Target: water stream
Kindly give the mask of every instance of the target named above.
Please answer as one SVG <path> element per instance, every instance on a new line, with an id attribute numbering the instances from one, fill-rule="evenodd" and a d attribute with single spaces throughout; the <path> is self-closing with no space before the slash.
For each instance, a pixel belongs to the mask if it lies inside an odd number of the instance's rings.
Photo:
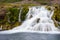
<path id="1" fill-rule="evenodd" d="M 46 6 L 37 6 L 35 7 L 30 7 L 28 13 L 26 14 L 26 18 L 24 22 L 23 21 L 22 25 L 12 29 L 13 30 L 28 31 L 43 31 L 41 32 L 50 31 L 58 31 L 58 28 L 56 28 L 52 19 L 51 18 L 54 12 L 54 10 L 53 9 L 49 10 L 47 10 Z M 52 11 L 51 12 L 51 10 L 52 10 Z"/>

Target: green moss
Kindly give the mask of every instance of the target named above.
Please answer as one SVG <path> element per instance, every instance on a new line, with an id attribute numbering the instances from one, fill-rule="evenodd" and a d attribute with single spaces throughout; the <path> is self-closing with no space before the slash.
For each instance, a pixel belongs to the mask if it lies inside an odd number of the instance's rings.
<path id="1" fill-rule="evenodd" d="M 60 22 L 60 6 L 56 7 L 55 8 L 55 13 L 54 11 L 55 15 L 55 19 L 59 22 Z"/>
<path id="2" fill-rule="evenodd" d="M 27 8 L 29 7 L 23 7 L 21 17 L 21 21 L 24 21 L 26 17 L 26 13 L 27 14 L 29 9 Z"/>
<path id="3" fill-rule="evenodd" d="M 19 22 L 15 22 L 12 26 L 12 28 L 16 27 L 22 24 Z"/>
<path id="4" fill-rule="evenodd" d="M 17 21 L 18 21 L 18 17 L 19 15 L 20 9 L 16 8 L 9 8 L 9 11 L 7 15 L 10 17 L 8 17 L 11 23 L 13 23 Z"/>
<path id="5" fill-rule="evenodd" d="M 49 10 L 51 10 L 51 6 L 47 6 L 45 7 Z"/>
<path id="6" fill-rule="evenodd" d="M 21 9 L 19 9 L 15 7 L 11 7 L 13 8 L 9 8 L 6 10 L 7 12 L 4 19 L 0 19 L 0 25 L 2 25 L 2 29 L 4 30 L 8 30 L 13 28 L 21 24 L 19 23 L 15 23 L 18 22 L 18 18 L 20 10 Z M 8 20 L 9 18 L 9 22 Z M 14 26 L 13 27 L 13 25 L 14 25 Z"/>
<path id="7" fill-rule="evenodd" d="M 54 8 L 54 13 L 52 17 L 53 20 L 60 22 L 60 6 L 58 5 L 54 5 L 55 9 Z M 59 24 L 55 22 L 54 21 L 55 26 L 59 26 Z"/>
<path id="8" fill-rule="evenodd" d="M 54 22 L 54 23 L 57 28 L 59 26 L 57 22 L 56 21 L 55 19 Z"/>

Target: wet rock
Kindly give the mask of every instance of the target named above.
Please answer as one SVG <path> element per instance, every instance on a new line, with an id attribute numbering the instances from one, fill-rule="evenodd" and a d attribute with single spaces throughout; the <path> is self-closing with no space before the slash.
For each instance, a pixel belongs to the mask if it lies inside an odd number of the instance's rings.
<path id="1" fill-rule="evenodd" d="M 32 18 L 32 15 L 29 17 Z"/>
<path id="2" fill-rule="evenodd" d="M 37 20 L 37 24 L 39 22 L 40 18 L 38 18 Z"/>
<path id="3" fill-rule="evenodd" d="M 5 16 L 7 11 L 3 8 L 1 8 L 0 11 L 0 19 L 4 19 Z"/>

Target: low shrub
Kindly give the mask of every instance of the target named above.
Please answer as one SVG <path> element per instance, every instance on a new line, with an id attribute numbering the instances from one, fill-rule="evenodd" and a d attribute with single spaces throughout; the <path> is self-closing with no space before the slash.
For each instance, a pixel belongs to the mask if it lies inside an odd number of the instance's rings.
<path id="1" fill-rule="evenodd" d="M 16 8 L 9 8 L 8 14 L 6 14 L 10 17 L 8 17 L 11 23 L 15 23 L 14 22 L 18 21 L 18 17 L 19 15 L 20 9 Z"/>
<path id="2" fill-rule="evenodd" d="M 29 10 L 28 7 L 24 6 L 26 7 L 23 7 L 21 15 L 21 21 L 24 21 L 26 17 L 26 13 L 27 14 Z"/>

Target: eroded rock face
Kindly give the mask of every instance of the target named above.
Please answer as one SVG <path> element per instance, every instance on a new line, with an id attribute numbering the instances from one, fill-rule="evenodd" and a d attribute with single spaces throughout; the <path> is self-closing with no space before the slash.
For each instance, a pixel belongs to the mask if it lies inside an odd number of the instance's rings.
<path id="1" fill-rule="evenodd" d="M 7 11 L 6 10 L 5 8 L 1 8 L 0 11 L 0 19 L 4 19 L 5 16 Z"/>

